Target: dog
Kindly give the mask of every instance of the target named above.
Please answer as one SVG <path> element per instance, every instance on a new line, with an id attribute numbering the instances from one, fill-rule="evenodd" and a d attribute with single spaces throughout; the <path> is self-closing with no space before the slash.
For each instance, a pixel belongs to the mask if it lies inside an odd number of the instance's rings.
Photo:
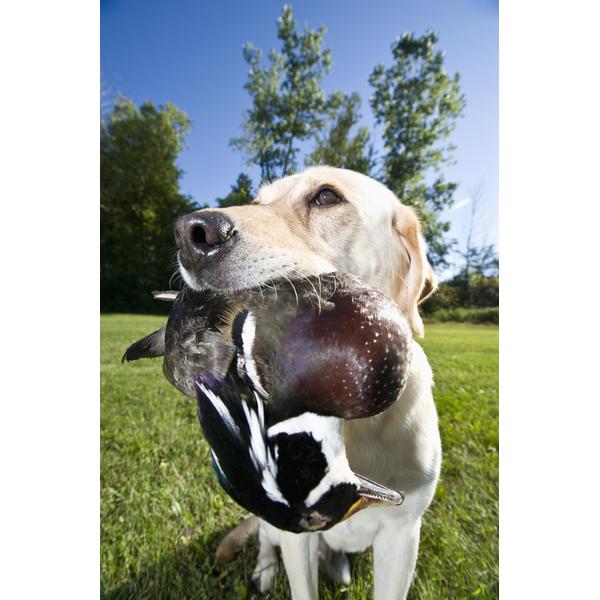
<path id="1" fill-rule="evenodd" d="M 175 235 L 188 238 L 196 256 L 179 253 L 179 269 L 186 284 L 196 290 L 210 289 L 227 292 L 266 285 L 275 278 L 311 276 L 333 271 L 350 272 L 392 297 L 406 316 L 416 337 L 425 332 L 417 306 L 434 292 L 437 284 L 427 256 L 418 218 L 412 207 L 404 206 L 388 188 L 368 176 L 344 169 L 316 166 L 261 187 L 251 205 L 197 211 L 184 220 Z M 316 600 L 318 596 L 318 559 L 324 557 L 328 575 L 339 583 L 350 583 L 350 570 L 346 554 L 374 548 L 374 600 L 400 600 L 407 596 L 416 566 L 422 517 L 434 495 L 441 467 L 441 447 L 436 410 L 432 394 L 433 374 L 421 346 L 413 341 L 413 356 L 408 384 L 392 407 L 375 417 L 344 422 L 343 431 L 348 460 L 352 470 L 386 486 L 407 492 L 403 505 L 396 507 L 376 506 L 363 510 L 324 532 L 296 534 L 280 530 L 256 517 L 249 517 L 225 538 L 218 551 L 221 557 L 231 556 L 249 534 L 258 529 L 260 549 L 253 578 L 261 593 L 270 590 L 278 568 L 276 548 L 280 548 L 293 600 Z"/>

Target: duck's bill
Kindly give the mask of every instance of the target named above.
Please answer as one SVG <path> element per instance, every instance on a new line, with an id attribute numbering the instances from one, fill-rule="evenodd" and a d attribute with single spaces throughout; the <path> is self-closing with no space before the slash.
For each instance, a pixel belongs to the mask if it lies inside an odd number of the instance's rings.
<path id="1" fill-rule="evenodd" d="M 363 499 L 381 503 L 386 502 L 396 505 L 401 505 L 405 498 L 405 493 L 392 490 L 368 479 L 360 475 L 356 474 L 360 482 L 358 493 Z"/>
<path id="2" fill-rule="evenodd" d="M 355 474 L 359 480 L 360 484 L 358 492 L 360 498 L 347 512 L 342 519 L 346 519 L 360 510 L 369 506 L 390 504 L 397 506 L 401 505 L 405 498 L 405 493 L 393 490 L 385 487 L 360 475 Z"/>

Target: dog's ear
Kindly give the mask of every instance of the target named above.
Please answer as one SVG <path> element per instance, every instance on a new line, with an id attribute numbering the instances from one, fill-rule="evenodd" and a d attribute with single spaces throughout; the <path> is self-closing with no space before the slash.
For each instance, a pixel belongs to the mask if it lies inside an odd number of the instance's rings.
<path id="1" fill-rule="evenodd" d="M 392 227 L 398 242 L 398 267 L 395 274 L 394 298 L 408 319 L 414 333 L 422 338 L 424 334 L 424 326 L 418 310 L 418 305 L 434 293 L 437 288 L 437 281 L 432 268 L 426 257 L 426 249 L 417 215 L 413 208 L 398 203 L 393 216 Z"/>

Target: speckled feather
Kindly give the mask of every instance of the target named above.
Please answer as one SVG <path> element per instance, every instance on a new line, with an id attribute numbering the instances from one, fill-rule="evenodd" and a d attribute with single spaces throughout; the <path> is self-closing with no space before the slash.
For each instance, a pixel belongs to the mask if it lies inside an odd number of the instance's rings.
<path id="1" fill-rule="evenodd" d="M 297 281 L 276 282 L 268 288 L 227 295 L 185 289 L 177 295 L 166 327 L 132 345 L 125 354 L 126 361 L 154 355 L 164 347 L 164 375 L 175 387 L 198 402 L 198 416 L 205 436 L 211 448 L 215 470 L 222 487 L 240 504 L 279 528 L 297 532 L 330 528 L 374 493 L 396 505 L 402 502 L 403 495 L 357 476 L 349 468 L 341 435 L 341 420 L 373 416 L 385 410 L 398 398 L 407 381 L 411 357 L 410 330 L 406 320 L 392 300 L 350 275 L 331 274 Z"/>
<path id="2" fill-rule="evenodd" d="M 164 374 L 177 389 L 192 398 L 197 398 L 193 382 L 200 371 L 224 378 L 236 353 L 231 332 L 233 319 L 243 310 L 252 314 L 256 322 L 256 335 L 253 352 L 259 377 L 269 393 L 269 424 L 274 423 L 307 410 L 348 419 L 372 416 L 388 408 L 396 399 L 406 383 L 410 362 L 410 330 L 406 320 L 394 302 L 377 290 L 348 274 L 329 274 L 293 282 L 279 281 L 271 287 L 225 295 L 212 292 L 197 292 L 187 288 L 177 296 L 164 333 Z M 130 347 L 123 358 L 132 361 L 143 356 L 143 348 L 152 347 L 156 356 L 157 341 L 149 342 L 148 338 L 163 335 L 160 330 Z"/>

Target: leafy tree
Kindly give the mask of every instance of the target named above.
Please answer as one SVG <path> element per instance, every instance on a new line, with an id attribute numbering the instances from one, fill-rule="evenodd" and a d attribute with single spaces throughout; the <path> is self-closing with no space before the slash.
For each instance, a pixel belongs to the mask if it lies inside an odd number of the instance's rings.
<path id="1" fill-rule="evenodd" d="M 440 213 L 452 204 L 456 183 L 445 181 L 440 168 L 451 161 L 453 148 L 447 140 L 464 108 L 465 100 L 460 91 L 459 74 L 450 76 L 444 68 L 443 53 L 435 48 L 438 38 L 434 32 L 428 30 L 422 37 L 406 33 L 394 42 L 392 49 L 394 63 L 387 68 L 380 64 L 372 72 L 369 80 L 374 90 L 370 103 L 377 123 L 383 126 L 384 158 L 384 181 L 404 203 L 414 206 L 423 220 L 425 237 L 428 243 L 430 260 L 436 266 L 447 266 L 446 256 L 451 244 L 443 238 L 450 225 L 440 219 Z"/>
<path id="2" fill-rule="evenodd" d="M 229 194 L 223 198 L 217 198 L 216 202 L 220 208 L 249 204 L 254 199 L 254 195 L 252 181 L 249 176 L 244 173 L 240 173 L 235 184 L 231 186 L 231 190 Z"/>
<path id="3" fill-rule="evenodd" d="M 499 278 L 497 274 L 492 276 L 478 275 L 471 281 L 471 303 L 475 306 L 499 306 Z"/>
<path id="4" fill-rule="evenodd" d="M 494 245 L 478 244 L 476 239 L 481 239 L 483 225 L 484 229 L 489 229 L 489 225 L 485 225 L 481 210 L 484 191 L 484 186 L 481 182 L 476 188 L 470 191 L 470 204 L 464 248 L 458 251 L 458 255 L 464 260 L 464 264 L 458 276 L 469 284 L 472 275 L 491 276 L 498 276 L 499 263 L 497 251 Z"/>
<path id="5" fill-rule="evenodd" d="M 150 290 L 165 288 L 172 274 L 175 246 L 170 225 L 175 218 L 192 210 L 194 206 L 189 198 L 180 193 L 179 184 L 181 173 L 176 164 L 177 156 L 183 148 L 191 123 L 187 115 L 170 103 L 157 107 L 147 101 L 138 108 L 127 98 L 117 98 L 112 112 L 101 123 L 101 309 L 106 310 L 144 310 L 156 308 L 150 296 Z"/>
<path id="6" fill-rule="evenodd" d="M 355 135 L 351 135 L 352 130 L 356 127 L 361 116 L 359 112 L 360 104 L 360 96 L 356 93 L 349 95 L 339 94 L 332 96 L 332 109 L 338 108 L 329 121 L 329 127 L 323 132 L 317 135 L 317 144 L 312 152 L 305 160 L 306 165 L 324 164 L 354 170 L 368 175 L 372 173 L 375 165 L 375 154 L 368 128 L 364 126 L 359 127 Z"/>
<path id="7" fill-rule="evenodd" d="M 451 279 L 440 284 L 436 293 L 426 302 L 422 306 L 423 312 L 430 315 L 441 309 L 449 309 L 461 307 L 497 307 L 499 303 L 499 277 L 495 275 L 485 275 L 478 273 L 472 273 L 467 282 L 464 277 L 463 271 Z"/>
<path id="8" fill-rule="evenodd" d="M 495 247 L 492 243 L 491 245 L 475 246 L 469 246 L 465 252 L 461 254 L 465 260 L 465 264 L 459 276 L 468 281 L 473 275 L 488 276 L 497 276 L 499 268 L 499 258 Z"/>
<path id="9" fill-rule="evenodd" d="M 262 52 L 249 42 L 244 46 L 243 55 L 250 68 L 245 88 L 252 98 L 252 108 L 245 113 L 243 124 L 243 135 L 230 141 L 231 145 L 246 154 L 249 165 L 256 165 L 260 168 L 262 181 L 270 181 L 294 172 L 297 168 L 298 144 L 313 137 L 322 128 L 325 117 L 331 109 L 333 100 L 326 95 L 321 86 L 323 75 L 329 71 L 331 60 L 331 51 L 321 49 L 326 29 L 322 27 L 314 31 L 305 26 L 304 32 L 298 33 L 291 6 L 284 6 L 282 14 L 277 21 L 278 38 L 281 42 L 281 52 L 273 49 L 269 52 L 269 66 L 263 66 Z"/>

